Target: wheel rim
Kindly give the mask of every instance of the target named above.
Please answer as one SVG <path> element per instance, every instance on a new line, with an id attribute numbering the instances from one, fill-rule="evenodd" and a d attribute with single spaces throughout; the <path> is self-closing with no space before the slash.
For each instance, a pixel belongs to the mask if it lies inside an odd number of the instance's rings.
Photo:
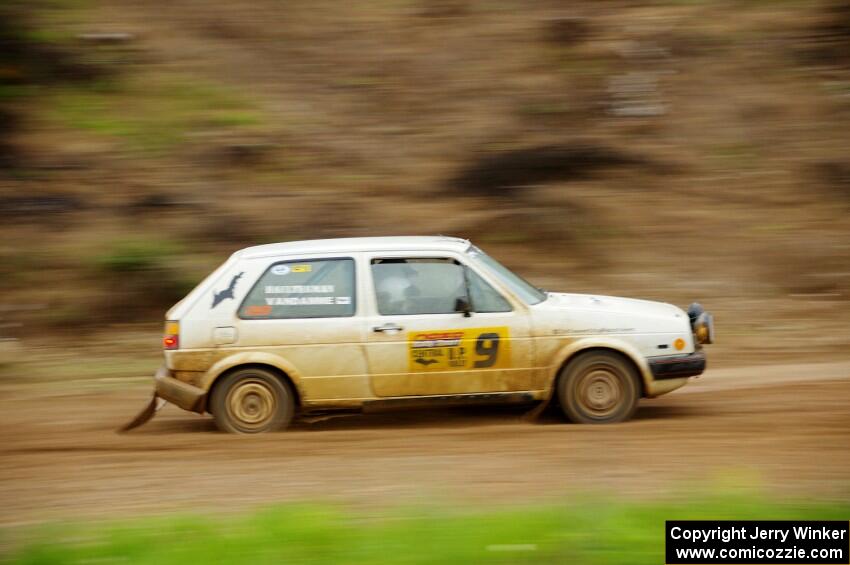
<path id="1" fill-rule="evenodd" d="M 596 367 L 587 371 L 577 382 L 575 397 L 583 411 L 593 417 L 600 418 L 605 418 L 616 412 L 620 405 L 624 396 L 622 381 L 617 373 L 608 367 Z"/>
<path id="2" fill-rule="evenodd" d="M 263 428 L 273 419 L 277 409 L 277 400 L 274 392 L 268 384 L 258 379 L 249 378 L 235 385 L 228 394 L 226 404 L 228 412 L 232 420 L 242 428 L 253 430 Z"/>

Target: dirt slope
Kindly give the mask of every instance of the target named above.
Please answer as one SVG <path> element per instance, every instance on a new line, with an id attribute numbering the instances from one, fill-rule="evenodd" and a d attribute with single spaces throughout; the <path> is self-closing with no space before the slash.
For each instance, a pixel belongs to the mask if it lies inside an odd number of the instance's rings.
<path id="1" fill-rule="evenodd" d="M 33 28 L 25 33 L 100 69 L 100 79 L 23 88 L 10 106 L 21 115 L 13 140 L 18 168 L 0 173 L 0 275 L 2 334 L 34 341 L 73 328 L 63 339 L 78 347 L 79 328 L 103 333 L 102 345 L 128 321 L 158 327 L 162 312 L 234 250 L 253 243 L 317 237 L 443 233 L 469 237 L 540 285 L 555 290 L 634 296 L 683 303 L 700 299 L 715 311 L 738 361 L 781 362 L 806 353 L 835 356 L 850 340 L 844 313 L 850 292 L 847 134 L 850 117 L 843 12 L 829 9 L 846 1 L 782 2 L 508 2 L 441 0 L 377 3 L 237 1 L 41 3 L 26 12 Z M 104 44 L 79 39 L 95 32 L 126 34 L 127 40 Z M 39 78 L 22 70 L 20 81 Z"/>

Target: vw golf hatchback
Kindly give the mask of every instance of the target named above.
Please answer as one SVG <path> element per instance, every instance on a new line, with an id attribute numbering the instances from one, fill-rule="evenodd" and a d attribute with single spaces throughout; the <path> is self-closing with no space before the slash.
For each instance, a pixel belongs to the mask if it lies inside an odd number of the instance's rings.
<path id="1" fill-rule="evenodd" d="M 194 413 L 211 413 L 221 431 L 253 433 L 283 429 L 298 415 L 343 410 L 364 410 L 428 404 L 529 403 L 556 402 L 570 421 L 581 423 L 621 422 L 631 417 L 641 397 L 656 397 L 680 387 L 706 368 L 702 345 L 714 340 L 713 318 L 695 303 L 686 312 L 670 304 L 625 298 L 548 292 L 533 286 L 464 239 L 438 236 L 334 239 L 262 245 L 238 251 L 167 313 L 163 340 L 165 362 L 156 375 L 153 401 L 125 430 L 143 424 L 167 401 Z"/>

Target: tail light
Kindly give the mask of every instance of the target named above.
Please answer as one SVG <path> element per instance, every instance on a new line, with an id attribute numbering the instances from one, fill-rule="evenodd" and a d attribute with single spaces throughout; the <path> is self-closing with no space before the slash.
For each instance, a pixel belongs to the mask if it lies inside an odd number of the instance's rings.
<path id="1" fill-rule="evenodd" d="M 166 321 L 163 339 L 163 348 L 166 350 L 175 350 L 179 349 L 179 321 Z"/>

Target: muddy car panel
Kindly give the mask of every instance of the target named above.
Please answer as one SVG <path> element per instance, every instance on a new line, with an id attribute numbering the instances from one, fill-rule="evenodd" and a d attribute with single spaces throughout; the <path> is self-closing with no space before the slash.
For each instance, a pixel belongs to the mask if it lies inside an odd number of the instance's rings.
<path id="1" fill-rule="evenodd" d="M 548 292 L 536 302 L 520 295 L 510 279 L 466 240 L 443 237 L 415 237 L 407 238 L 367 238 L 288 243 L 254 247 L 237 252 L 166 314 L 167 320 L 179 323 L 179 347 L 165 351 L 165 372 L 157 375 L 157 394 L 186 409 L 201 412 L 207 408 L 204 399 L 221 375 L 237 367 L 257 364 L 274 368 L 290 381 L 303 408 L 354 407 L 379 399 L 525 392 L 537 400 L 551 395 L 559 371 L 578 353 L 591 349 L 617 350 L 631 360 L 641 377 L 643 396 L 654 397 L 682 386 L 698 371 L 683 362 L 680 366 L 691 373 L 660 379 L 653 376 L 652 360 L 685 357 L 698 350 L 691 319 L 682 309 L 669 304 L 623 298 Z M 385 290 L 395 274 L 418 269 L 416 277 L 436 272 L 435 282 L 465 276 L 467 300 L 472 292 L 469 280 L 474 277 L 477 290 L 495 305 L 485 312 L 470 308 L 438 314 L 390 309 L 393 301 L 377 289 L 379 275 Z M 335 285 L 267 285 L 279 273 L 284 280 L 294 270 L 341 264 L 352 268 L 353 281 L 345 296 L 333 296 Z M 267 316 L 275 304 L 311 306 L 315 304 L 346 304 L 345 315 L 286 318 Z M 297 294 L 305 289 L 316 293 Z"/>

